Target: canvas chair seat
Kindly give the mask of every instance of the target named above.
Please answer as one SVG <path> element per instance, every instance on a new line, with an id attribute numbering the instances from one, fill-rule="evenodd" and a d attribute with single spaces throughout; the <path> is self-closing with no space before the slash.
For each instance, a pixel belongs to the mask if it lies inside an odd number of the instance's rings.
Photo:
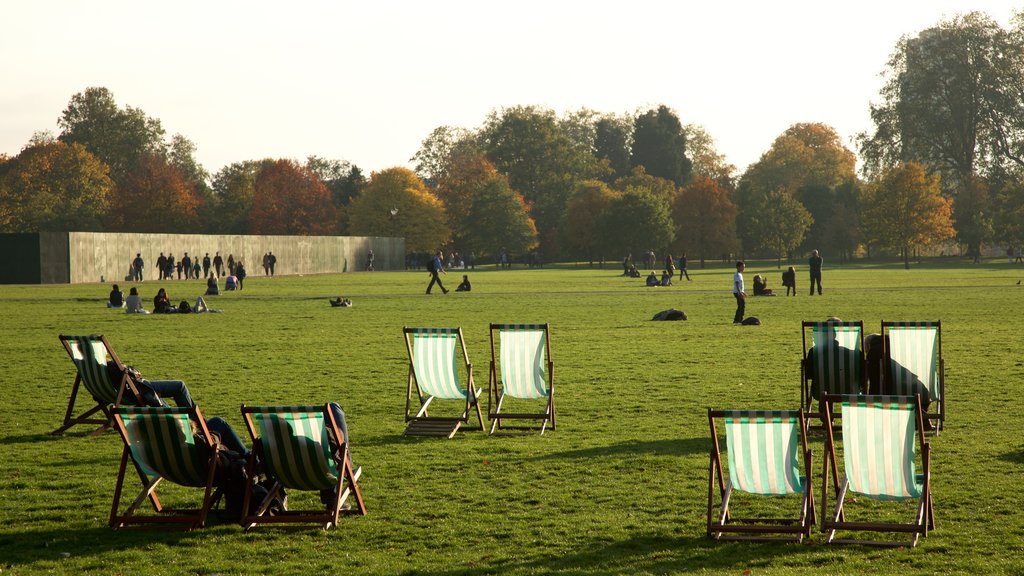
<path id="1" fill-rule="evenodd" d="M 403 327 L 409 361 L 407 396 L 405 418 L 407 425 L 404 435 L 417 435 L 444 436 L 450 439 L 471 418 L 471 411 L 475 410 L 480 430 L 483 430 L 483 418 L 479 403 L 480 390 L 476 388 L 461 328 L 417 328 Z M 461 413 L 443 416 L 429 414 L 430 405 L 438 400 L 445 401 L 455 401 L 461 406 Z M 465 369 L 466 385 L 462 386 L 459 379 L 459 365 Z M 461 350 L 461 363 L 458 354 Z"/>
<path id="2" fill-rule="evenodd" d="M 941 321 L 907 322 L 881 321 L 884 346 L 883 375 L 883 393 L 893 395 L 921 395 L 922 399 L 928 398 L 928 411 L 924 414 L 925 422 L 930 424 L 936 434 L 943 429 L 946 415 L 944 376 L 945 371 L 941 343 Z"/>
<path id="3" fill-rule="evenodd" d="M 488 416 L 491 423 L 490 434 L 494 433 L 496 429 L 539 430 L 542 435 L 550 423 L 551 430 L 555 429 L 555 417 L 553 365 L 550 359 L 549 324 L 490 324 L 491 357 L 488 390 Z M 528 401 L 516 403 L 521 407 L 518 411 L 502 410 L 507 399 Z M 539 420 L 535 425 L 507 425 L 504 420 L 522 421 Z M 530 404 L 536 406 L 540 402 L 543 408 L 526 411 Z M 495 350 L 495 336 L 498 332 L 498 351 Z"/>
<path id="4" fill-rule="evenodd" d="M 125 367 L 112 348 L 105 336 L 99 335 L 78 336 L 60 335 L 59 339 L 75 367 L 76 374 L 65 415 L 61 426 L 50 433 L 58 436 L 78 424 L 99 425 L 91 434 L 98 435 L 112 425 L 112 410 L 124 403 L 131 405 L 138 403 L 139 394 L 131 380 L 125 372 Z M 90 408 L 76 417 L 74 414 L 77 397 L 83 385 L 94 403 Z M 112 378 L 108 364 L 119 369 L 120 378 Z"/>
<path id="5" fill-rule="evenodd" d="M 811 452 L 807 449 L 806 436 L 807 426 L 803 411 L 718 411 L 709 409 L 708 416 L 712 442 L 710 454 L 707 519 L 707 535 L 715 540 L 801 541 L 808 536 L 816 520 L 811 484 Z M 736 491 L 761 496 L 799 495 L 799 511 L 791 517 L 783 518 L 756 516 L 741 518 L 733 516 L 730 506 Z M 716 422 L 723 419 L 727 446 L 728 478 L 724 474 Z M 716 483 L 718 489 L 716 514 Z"/>
<path id="6" fill-rule="evenodd" d="M 863 341 L 863 321 L 802 321 L 803 358 L 801 364 L 802 397 L 801 406 L 812 417 L 822 417 L 821 401 L 824 394 L 864 394 L 867 390 L 867 375 Z"/>
<path id="7" fill-rule="evenodd" d="M 244 499 L 242 525 L 248 530 L 259 524 L 272 523 L 318 523 L 326 530 L 337 525 L 340 514 L 367 514 L 358 483 L 362 470 L 353 468 L 347 443 L 328 405 L 251 407 L 243 404 L 241 411 L 253 443 L 253 449 L 247 468 L 249 478 L 255 478 L 260 470 L 273 484 L 261 502 L 253 502 L 253 482 L 248 483 Z M 320 510 L 287 510 L 270 513 L 270 506 L 283 489 L 302 491 L 333 491 L 335 497 Z M 354 508 L 342 510 L 343 506 L 351 496 L 355 504 Z"/>

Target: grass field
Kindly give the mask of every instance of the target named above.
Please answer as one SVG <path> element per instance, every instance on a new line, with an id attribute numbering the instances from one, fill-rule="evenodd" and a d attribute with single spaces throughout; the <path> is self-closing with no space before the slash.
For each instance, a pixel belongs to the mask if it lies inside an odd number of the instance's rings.
<path id="1" fill-rule="evenodd" d="M 0 286 L 0 338 L 4 370 L 0 443 L 0 573 L 289 574 L 653 574 L 709 572 L 733 574 L 1024 573 L 1024 441 L 1021 436 L 1022 341 L 1019 316 L 1024 268 L 1000 262 L 972 265 L 938 262 L 905 271 L 899 263 L 825 268 L 825 296 L 808 298 L 806 272 L 798 274 L 799 297 L 751 298 L 746 309 L 764 322 L 760 327 L 732 326 L 731 265 L 692 270 L 693 281 L 650 290 L 611 267 L 471 272 L 474 292 L 425 295 L 426 273 L 403 272 L 247 279 L 245 290 L 209 299 L 223 314 L 130 316 L 103 308 L 109 285 Z M 880 320 L 942 320 L 949 417 L 946 431 L 932 440 L 934 498 L 938 528 L 915 549 L 884 550 L 825 546 L 817 529 L 807 545 L 712 543 L 704 535 L 709 437 L 706 408 L 798 408 L 799 404 L 800 321 L 833 316 L 864 321 L 869 332 L 878 331 Z M 48 436 L 62 418 L 75 372 L 56 337 L 60 334 L 105 333 L 124 361 L 150 378 L 184 378 L 206 416 L 224 416 L 244 435 L 239 405 L 340 402 L 348 416 L 353 459 L 364 468 L 361 484 L 369 516 L 344 518 L 333 530 L 263 528 L 246 535 L 237 525 L 217 523 L 192 533 L 113 531 L 106 526 L 121 448 L 117 434 Z M 469 431 L 452 440 L 402 437 L 407 361 L 401 326 L 462 326 L 478 386 L 487 387 L 488 322 L 550 322 L 559 428 L 544 435 L 496 437 Z M 172 300 L 193 299 L 204 290 L 202 281 L 142 284 L 140 291 L 149 304 L 158 286 L 167 287 Z M 651 315 L 672 306 L 688 312 L 686 322 L 650 322 Z M 768 272 L 772 288 L 781 288 L 775 263 L 754 262 L 745 276 Z M 816 492 L 820 493 L 822 438 L 812 437 Z M 877 509 L 884 518 L 908 519 L 910 504 Z M 327 299 L 340 294 L 353 298 L 354 308 L 330 308 Z M 169 498 L 191 503 L 192 492 L 171 490 Z M 452 289 L 462 274 L 453 272 L 445 278 Z"/>

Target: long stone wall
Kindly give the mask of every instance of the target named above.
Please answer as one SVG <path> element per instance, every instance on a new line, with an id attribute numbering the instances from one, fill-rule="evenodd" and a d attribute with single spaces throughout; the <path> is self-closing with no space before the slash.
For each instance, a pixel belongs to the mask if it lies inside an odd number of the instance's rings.
<path id="1" fill-rule="evenodd" d="M 123 281 L 136 254 L 141 254 L 145 263 L 144 280 L 157 280 L 156 262 L 161 252 L 180 260 L 186 252 L 192 257 L 201 259 L 208 253 L 212 259 L 218 251 L 226 263 L 229 255 L 244 263 L 248 276 L 263 275 L 262 260 L 264 253 L 271 252 L 277 257 L 275 275 L 339 273 L 364 270 L 368 251 L 372 249 L 375 255 L 375 270 L 402 270 L 405 262 L 405 238 L 383 237 L 281 236 L 173 234 L 97 233 L 71 232 L 40 234 L 41 283 L 82 283 L 106 281 L 111 282 Z"/>

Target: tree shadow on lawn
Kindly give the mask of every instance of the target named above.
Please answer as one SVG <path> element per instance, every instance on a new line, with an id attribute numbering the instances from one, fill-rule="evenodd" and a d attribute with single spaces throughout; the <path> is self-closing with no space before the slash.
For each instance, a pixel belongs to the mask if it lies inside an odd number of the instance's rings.
<path id="1" fill-rule="evenodd" d="M 0 533 L 0 556 L 3 560 L 0 570 L 7 566 L 24 567 L 40 562 L 59 562 L 67 558 L 84 558 L 100 556 L 115 551 L 147 547 L 157 543 L 173 546 L 199 538 L 209 538 L 208 531 L 219 524 L 215 519 L 208 522 L 208 528 L 191 532 L 163 530 L 125 530 L 115 531 L 106 526 L 105 519 L 103 525 L 90 528 L 65 527 L 48 530 L 22 530 Z"/>
<path id="2" fill-rule="evenodd" d="M 1020 465 L 1024 465 L 1024 449 L 1019 449 L 1019 450 L 1003 453 L 1005 454 L 1000 455 L 1000 459 L 1011 463 Z"/>
<path id="3" fill-rule="evenodd" d="M 676 456 L 698 454 L 707 454 L 711 446 L 711 440 L 707 437 L 679 439 L 668 439 L 644 441 L 633 440 L 605 446 L 598 446 L 582 449 L 551 453 L 533 458 L 535 460 L 560 459 L 580 459 L 621 454 L 626 454 L 634 456 L 641 454 Z"/>
<path id="4" fill-rule="evenodd" d="M 65 435 L 53 435 L 46 433 L 15 435 L 4 436 L 2 440 L 3 444 L 33 444 L 37 443 L 61 441 L 65 436 L 72 437 L 80 436 L 81 437 L 87 437 L 90 432 L 84 432 L 80 434 L 76 433 L 65 433 Z"/>
<path id="5" fill-rule="evenodd" d="M 411 570 L 405 574 L 426 574 L 452 576 L 486 573 L 491 574 L 522 573 L 568 574 L 612 574 L 643 573 L 664 574 L 706 569 L 719 570 L 724 569 L 739 570 L 773 565 L 777 556 L 795 556 L 814 551 L 812 546 L 787 543 L 764 543 L 753 545 L 746 543 L 716 543 L 703 536 L 676 537 L 653 535 L 639 535 L 620 541 L 594 540 L 575 552 L 553 552 L 529 557 L 525 554 L 514 554 L 512 559 L 489 562 L 486 556 L 478 562 L 467 562 L 464 566 L 445 570 Z"/>

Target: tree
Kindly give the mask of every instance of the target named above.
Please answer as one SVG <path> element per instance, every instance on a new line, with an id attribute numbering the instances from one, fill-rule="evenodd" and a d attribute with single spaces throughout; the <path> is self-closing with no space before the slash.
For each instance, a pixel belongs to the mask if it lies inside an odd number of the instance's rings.
<path id="1" fill-rule="evenodd" d="M 913 37 L 901 37 L 888 63 L 884 76 L 886 81 L 880 93 L 882 101 L 870 108 L 875 131 L 858 137 L 867 176 L 873 176 L 911 161 L 922 163 L 929 172 L 939 174 L 946 193 L 954 197 L 954 212 L 957 234 L 968 246 L 968 252 L 978 254 L 990 224 L 989 207 L 976 179 L 988 177 L 992 171 L 1024 166 L 1024 17 L 1017 15 L 1015 30 L 1005 30 L 985 14 L 974 12 L 943 21 Z M 958 198 L 965 193 L 971 198 Z"/>
<path id="2" fill-rule="evenodd" d="M 938 175 L 928 176 L 920 163 L 908 162 L 901 166 L 885 171 L 867 187 L 863 211 L 865 215 L 865 231 L 874 242 L 883 247 L 899 251 L 904 261 L 905 268 L 909 270 L 909 254 L 912 247 L 940 242 L 953 236 L 950 201 L 942 196 Z"/>
<path id="3" fill-rule="evenodd" d="M 704 176 L 716 181 L 723 187 L 730 188 L 734 185 L 733 176 L 736 171 L 736 166 L 728 162 L 725 156 L 718 152 L 714 139 L 702 126 L 692 123 L 683 127 L 683 133 L 685 138 L 687 154 L 692 163 L 692 176 Z"/>
<path id="4" fill-rule="evenodd" d="M 453 152 L 460 148 L 470 147 L 476 149 L 475 144 L 472 140 L 472 134 L 467 130 L 462 128 L 446 126 L 442 126 L 434 129 L 431 133 L 421 144 L 420 150 L 409 160 L 415 163 L 415 169 L 418 176 L 425 182 L 432 186 L 446 175 Z"/>
<path id="5" fill-rule="evenodd" d="M 689 179 L 692 165 L 686 154 L 686 138 L 680 121 L 675 112 L 662 104 L 655 110 L 650 110 L 638 116 L 634 124 L 631 164 L 634 168 L 642 165 L 648 174 L 670 180 L 678 186 L 682 185 Z"/>
<path id="6" fill-rule="evenodd" d="M 503 247 L 512 253 L 526 253 L 537 245 L 537 231 L 534 223 L 528 214 L 526 204 L 521 195 L 514 192 L 505 177 L 497 176 L 487 180 L 483 187 L 472 198 L 472 204 L 465 222 L 464 239 L 467 244 L 473 247 L 479 257 L 496 256 Z"/>
<path id="7" fill-rule="evenodd" d="M 694 255 L 700 260 L 701 267 L 704 267 L 706 259 L 734 251 L 737 244 L 735 225 L 737 210 L 727 190 L 722 187 L 719 182 L 707 176 L 702 175 L 696 177 L 691 183 L 683 187 L 672 202 L 672 213 L 677 231 L 676 252 Z"/>
<path id="8" fill-rule="evenodd" d="M 116 185 L 111 195 L 110 209 L 106 217 L 107 227 L 110 231 L 130 232 L 185 233 L 194 231 L 198 215 L 199 200 L 193 187 L 177 167 L 169 163 L 163 155 L 153 154 L 140 158 L 133 170 L 126 175 L 121 183 Z"/>
<path id="9" fill-rule="evenodd" d="M 600 250 L 604 244 L 598 235 L 597 226 L 602 214 L 607 210 L 612 199 L 620 195 L 598 179 L 577 182 L 567 204 L 565 219 L 562 229 L 566 235 L 565 244 L 574 255 L 580 258 L 589 259 L 599 258 L 607 255 Z"/>
<path id="10" fill-rule="evenodd" d="M 210 185 L 210 175 L 195 157 L 197 147 L 192 141 L 180 134 L 176 134 L 172 137 L 168 151 L 168 161 L 181 173 L 187 184 L 193 188 L 199 201 L 199 219 L 194 224 L 193 231 L 204 230 L 214 232 L 219 229 L 215 214 L 210 210 L 213 202 L 212 189 Z"/>
<path id="11" fill-rule="evenodd" d="M 368 184 L 350 204 L 348 210 L 350 233 L 363 236 L 405 236 L 407 252 L 431 252 L 442 246 L 450 238 L 450 231 L 447 227 L 443 204 L 410 169 L 396 167 L 373 173 Z"/>
<path id="12" fill-rule="evenodd" d="M 609 182 L 626 176 L 631 173 L 630 157 L 631 139 L 633 127 L 633 118 L 626 116 L 609 115 L 599 117 L 595 125 L 594 154 L 599 160 L 608 164 L 610 172 L 604 181 Z"/>
<path id="13" fill-rule="evenodd" d="M 495 179 L 501 179 L 507 181 L 483 155 L 469 148 L 461 148 L 454 151 L 449 159 L 447 167 L 436 184 L 435 194 L 444 204 L 449 228 L 453 234 L 456 244 L 467 243 L 466 232 L 471 224 L 470 214 L 476 195 L 492 184 Z"/>
<path id="14" fill-rule="evenodd" d="M 640 253 L 647 250 L 664 251 L 675 238 L 674 228 L 667 202 L 642 189 L 627 188 L 621 195 L 613 198 L 609 203 L 607 210 L 602 214 L 597 223 L 598 235 L 602 243 L 601 248 L 603 253 L 609 254 L 620 253 Z"/>
<path id="15" fill-rule="evenodd" d="M 675 197 L 677 190 L 675 183 L 670 180 L 660 177 L 652 175 L 646 173 L 644 166 L 636 166 L 630 174 L 615 181 L 612 187 L 619 191 L 623 191 L 629 188 L 642 189 L 649 192 L 662 201 L 669 202 Z"/>
<path id="16" fill-rule="evenodd" d="M 249 234 L 294 235 L 330 235 L 337 231 L 337 216 L 327 187 L 314 173 L 294 160 L 284 159 L 263 162 L 254 182 L 252 207 L 249 216 Z"/>
<path id="17" fill-rule="evenodd" d="M 249 215 L 252 208 L 256 177 L 263 162 L 253 161 L 247 161 L 230 164 L 221 169 L 213 178 L 212 204 L 209 209 L 221 232 L 229 234 L 246 234 L 248 229 Z"/>
<path id="18" fill-rule="evenodd" d="M 108 208 L 113 184 L 108 176 L 109 168 L 80 144 L 70 144 L 50 139 L 26 147 L 20 154 L 0 167 L 0 230 L 7 232 L 68 231 L 102 231 L 102 219 Z"/>
<path id="19" fill-rule="evenodd" d="M 763 194 L 758 194 L 752 198 L 745 237 L 755 239 L 750 247 L 755 250 L 775 256 L 780 267 L 783 256 L 787 256 L 801 244 L 813 218 L 801 204 L 789 194 L 782 190 L 776 190 Z"/>

